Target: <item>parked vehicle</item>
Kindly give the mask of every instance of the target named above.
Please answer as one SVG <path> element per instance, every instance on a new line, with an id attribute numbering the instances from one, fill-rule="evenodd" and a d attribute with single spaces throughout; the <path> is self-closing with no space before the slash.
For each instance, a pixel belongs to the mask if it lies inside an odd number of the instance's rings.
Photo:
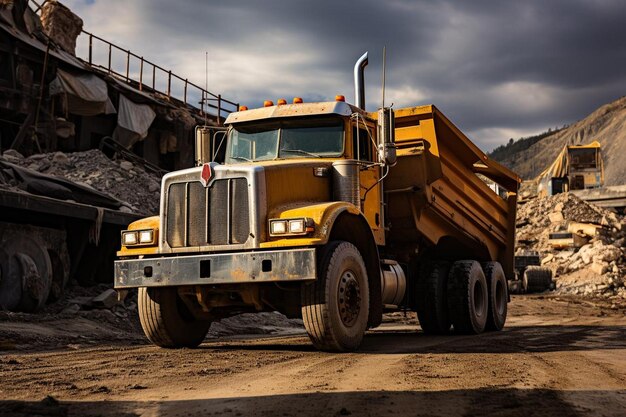
<path id="1" fill-rule="evenodd" d="M 45 175 L 8 163 L 0 161 L 0 179 L 5 176 L 21 182 L 25 190 L 0 189 L 0 309 L 28 312 L 35 312 L 49 300 L 55 300 L 61 297 L 67 283 L 72 279 L 84 284 L 110 281 L 113 271 L 112 264 L 121 230 L 141 216 L 119 211 L 120 202 L 106 195 L 78 184 Z"/>
<path id="2" fill-rule="evenodd" d="M 513 253 L 518 176 L 491 160 L 433 105 L 396 109 L 384 107 L 375 112 L 364 111 L 363 70 L 367 62 L 367 53 L 355 65 L 356 105 L 349 105 L 341 95 L 333 102 L 305 103 L 297 97 L 292 104 L 266 102 L 264 108 L 240 110 L 227 116 L 225 139 L 201 147 L 200 166 L 168 174 L 163 178 L 160 216 L 139 220 L 122 233 L 122 247 L 115 265 L 115 286 L 122 291 L 139 287 L 139 313 L 143 329 L 152 343 L 164 347 L 195 347 L 203 341 L 212 320 L 243 312 L 277 310 L 291 317 L 301 317 L 313 344 L 322 350 L 347 351 L 358 348 L 367 329 L 380 325 L 383 312 L 408 308 L 417 311 L 422 329 L 428 333 L 448 333 L 452 325 L 456 333 L 479 333 L 485 330 L 500 330 L 505 325 L 508 298 L 507 279 L 514 276 Z M 505 199 L 493 192 L 477 175 L 484 175 L 507 190 Z M 223 164 L 211 159 L 222 146 L 225 151 Z"/>

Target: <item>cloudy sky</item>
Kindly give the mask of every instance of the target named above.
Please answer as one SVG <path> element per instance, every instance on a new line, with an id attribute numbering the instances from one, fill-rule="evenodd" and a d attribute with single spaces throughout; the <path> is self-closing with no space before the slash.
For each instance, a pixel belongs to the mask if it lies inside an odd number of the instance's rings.
<path id="1" fill-rule="evenodd" d="M 234 101 L 256 107 L 265 99 L 303 97 L 306 101 L 331 100 L 337 94 L 344 94 L 350 102 L 354 101 L 352 71 L 354 63 L 364 51 L 369 51 L 370 63 L 366 71 L 366 97 L 368 110 L 375 110 L 381 103 L 382 47 L 387 46 L 386 102 L 398 107 L 433 103 L 486 151 L 509 140 L 580 120 L 599 106 L 626 94 L 626 0 L 539 0 L 509 1 L 396 0 L 332 1 L 265 0 L 216 1 L 200 0 L 61 0 L 84 19 L 84 29 L 131 50 L 201 85 L 205 84 L 205 51 L 208 55 L 208 89 Z M 86 50 L 79 44 L 79 53 Z"/>

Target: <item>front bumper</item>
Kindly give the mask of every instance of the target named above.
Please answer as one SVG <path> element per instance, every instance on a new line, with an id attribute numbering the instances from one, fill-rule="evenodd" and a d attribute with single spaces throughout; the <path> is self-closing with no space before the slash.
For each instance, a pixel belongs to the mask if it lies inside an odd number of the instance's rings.
<path id="1" fill-rule="evenodd" d="M 186 255 L 143 259 L 131 259 L 115 261 L 115 288 L 120 289 L 125 288 L 194 285 L 297 281 L 314 280 L 316 275 L 315 249 L 311 248 L 274 251 L 230 253 L 223 254 Z"/>

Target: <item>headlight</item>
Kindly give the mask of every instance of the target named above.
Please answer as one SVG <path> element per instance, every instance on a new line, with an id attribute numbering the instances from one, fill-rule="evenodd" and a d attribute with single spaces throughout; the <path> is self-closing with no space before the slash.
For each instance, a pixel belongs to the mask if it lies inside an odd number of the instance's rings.
<path id="1" fill-rule="evenodd" d="M 154 244 L 156 240 L 155 237 L 156 234 L 154 229 L 150 229 L 146 230 L 142 230 L 122 231 L 122 245 L 127 247 L 132 246 L 145 246 L 149 245 Z"/>
<path id="2" fill-rule="evenodd" d="M 276 235 L 279 234 L 285 234 L 287 231 L 287 221 L 281 220 L 273 220 L 275 221 L 270 221 L 270 234 Z"/>
<path id="3" fill-rule="evenodd" d="M 147 243 L 151 243 L 153 242 L 154 232 L 153 230 L 144 230 L 139 232 L 139 242 L 143 244 Z"/>
<path id="4" fill-rule="evenodd" d="M 269 221 L 270 227 L 270 236 L 291 235 L 305 235 L 314 231 L 314 223 L 312 219 L 306 218 L 298 218 L 296 219 L 273 219 Z"/>
<path id="5" fill-rule="evenodd" d="M 122 244 L 125 246 L 136 245 L 138 241 L 138 236 L 137 232 L 131 231 L 129 232 L 123 232 L 122 235 Z"/>
<path id="6" fill-rule="evenodd" d="M 303 219 L 296 219 L 298 220 L 293 220 L 289 221 L 289 233 L 296 234 L 304 233 L 305 231 L 305 220 Z"/>

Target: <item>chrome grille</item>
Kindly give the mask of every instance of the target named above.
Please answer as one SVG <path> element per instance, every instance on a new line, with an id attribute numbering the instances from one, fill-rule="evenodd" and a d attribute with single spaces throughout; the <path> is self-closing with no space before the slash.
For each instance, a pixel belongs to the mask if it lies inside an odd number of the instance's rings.
<path id="1" fill-rule="evenodd" d="M 239 244 L 245 243 L 250 233 L 248 183 L 246 178 L 215 179 L 210 187 L 205 188 L 199 181 L 172 183 L 168 188 L 166 240 L 170 247 L 174 248 L 196 246 Z"/>

